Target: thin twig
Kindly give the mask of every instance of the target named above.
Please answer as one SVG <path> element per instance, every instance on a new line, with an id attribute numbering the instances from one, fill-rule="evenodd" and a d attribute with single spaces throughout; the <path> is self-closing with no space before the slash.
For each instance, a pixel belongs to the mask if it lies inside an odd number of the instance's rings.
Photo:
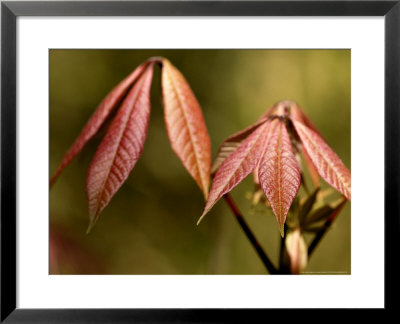
<path id="1" fill-rule="evenodd" d="M 290 273 L 289 268 L 287 262 L 286 242 L 287 232 L 287 226 L 285 223 L 284 228 L 284 236 L 282 237 L 281 238 L 280 253 L 279 264 L 279 273 L 282 274 L 288 274 Z"/>
<path id="2" fill-rule="evenodd" d="M 330 226 L 331 224 L 331 222 L 327 221 L 324 227 L 324 228 L 319 231 L 318 231 L 310 245 L 308 249 L 308 258 L 310 258 L 312 253 L 324 235 Z"/>
<path id="3" fill-rule="evenodd" d="M 242 228 L 251 243 L 270 274 L 277 274 L 278 272 L 263 249 L 250 229 L 247 224 L 240 211 L 230 195 L 228 193 L 224 195 L 224 198 L 233 213 L 239 224 Z"/>
<path id="4" fill-rule="evenodd" d="M 335 210 L 329 217 L 326 222 L 324 227 L 316 233 L 316 234 L 308 249 L 308 257 L 309 259 L 311 255 L 314 250 L 334 221 L 340 212 L 347 201 L 345 198 L 335 209 Z"/>

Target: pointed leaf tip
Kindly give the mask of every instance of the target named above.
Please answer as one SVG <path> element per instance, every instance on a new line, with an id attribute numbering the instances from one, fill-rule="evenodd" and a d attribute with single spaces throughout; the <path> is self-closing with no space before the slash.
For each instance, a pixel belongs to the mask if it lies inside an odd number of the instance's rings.
<path id="1" fill-rule="evenodd" d="M 276 119 L 272 121 L 274 128 L 267 144 L 266 145 L 258 167 L 258 172 L 260 184 L 270 204 L 275 215 L 281 231 L 283 237 L 283 227 L 290 207 L 299 189 L 301 182 L 300 170 L 292 149 L 290 138 L 285 125 L 282 121 Z"/>
<path id="2" fill-rule="evenodd" d="M 211 143 L 200 106 L 195 96 L 185 78 L 168 60 L 164 59 L 162 67 L 162 91 L 163 97 L 165 122 L 169 139 L 173 150 L 181 161 L 183 165 L 199 186 L 206 200 L 208 197 L 210 178 L 211 160 Z"/>
<path id="3" fill-rule="evenodd" d="M 280 233 L 282 238 L 284 238 L 285 234 L 284 229 L 284 225 L 283 223 L 280 227 Z"/>
<path id="4" fill-rule="evenodd" d="M 90 224 L 90 228 L 93 226 L 102 210 L 107 206 L 111 199 L 125 181 L 141 155 L 147 133 L 148 124 L 150 113 L 150 92 L 153 70 L 153 64 L 151 64 L 142 75 L 127 95 L 118 112 L 111 124 L 104 138 L 100 144 L 96 152 L 89 168 L 87 179 L 86 190 L 89 207 Z"/>
<path id="5" fill-rule="evenodd" d="M 206 214 L 207 213 L 203 213 L 198 220 L 196 224 L 198 226 Z"/>
<path id="6" fill-rule="evenodd" d="M 315 132 L 300 122 L 294 120 L 293 123 L 298 134 L 304 146 L 305 151 L 306 151 L 318 172 L 323 179 L 334 188 L 345 196 L 349 200 L 351 200 L 351 177 L 350 172 L 337 155 L 328 145 L 319 134 Z"/>
<path id="7" fill-rule="evenodd" d="M 239 145 L 237 149 L 226 158 L 222 163 L 215 175 L 202 217 L 208 212 L 221 197 L 232 189 L 254 170 L 259 160 L 266 137 L 268 135 L 269 123 L 265 123 L 260 126 Z"/>
<path id="8" fill-rule="evenodd" d="M 89 222 L 89 223 L 88 227 L 86 231 L 87 236 L 91 231 L 95 224 L 91 219 Z"/>

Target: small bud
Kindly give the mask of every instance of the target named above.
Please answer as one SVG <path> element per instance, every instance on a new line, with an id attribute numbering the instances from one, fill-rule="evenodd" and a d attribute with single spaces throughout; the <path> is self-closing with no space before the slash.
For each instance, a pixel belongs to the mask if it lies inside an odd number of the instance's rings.
<path id="1" fill-rule="evenodd" d="M 288 234 L 286 240 L 286 248 L 289 256 L 290 262 L 290 270 L 292 274 L 298 274 L 305 270 L 307 263 L 308 256 L 307 247 L 303 237 L 299 228 L 298 228 Z"/>

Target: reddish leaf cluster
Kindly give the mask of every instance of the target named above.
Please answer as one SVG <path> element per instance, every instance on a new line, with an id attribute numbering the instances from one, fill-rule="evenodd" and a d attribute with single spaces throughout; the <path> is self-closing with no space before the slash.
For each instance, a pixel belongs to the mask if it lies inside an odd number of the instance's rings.
<path id="1" fill-rule="evenodd" d="M 199 222 L 222 196 L 230 191 L 249 174 L 253 172 L 255 176 L 255 181 L 259 183 L 267 198 L 277 219 L 282 237 L 286 217 L 293 200 L 296 196 L 301 183 L 301 173 L 299 163 L 295 156 L 295 152 L 302 152 L 309 169 L 315 185 L 319 186 L 318 174 L 329 184 L 350 200 L 351 196 L 351 177 L 349 171 L 340 159 L 326 143 L 315 127 L 294 102 L 288 101 L 282 101 L 272 107 L 253 125 L 240 132 L 233 135 L 226 139 L 219 148 L 212 170 L 216 171 L 205 208 Z"/>
<path id="2" fill-rule="evenodd" d="M 288 211 L 299 189 L 302 179 L 297 153 L 302 153 L 315 186 L 319 187 L 319 176 L 350 200 L 351 196 L 351 177 L 349 171 L 338 157 L 326 143 L 314 125 L 294 102 L 282 101 L 270 108 L 256 123 L 226 139 L 219 148 L 212 170 L 214 177 L 210 192 L 209 187 L 211 168 L 211 144 L 200 106 L 183 75 L 166 58 L 151 58 L 139 66 L 109 93 L 91 117 L 63 159 L 50 182 L 50 187 L 63 170 L 101 128 L 114 110 L 118 110 L 95 154 L 89 168 L 86 188 L 90 220 L 89 230 L 96 222 L 100 214 L 128 177 L 141 155 L 146 137 L 150 114 L 150 94 L 154 65 L 159 64 L 162 69 L 162 91 L 166 129 L 172 148 L 202 191 L 207 202 L 199 222 L 220 198 L 230 191 L 248 175 L 253 172 L 255 181 L 262 189 L 277 219 L 282 234 Z"/>
<path id="3" fill-rule="evenodd" d="M 89 230 L 96 222 L 101 212 L 126 180 L 141 155 L 146 137 L 150 113 L 150 91 L 154 65 L 160 63 L 162 70 L 162 89 L 166 127 L 171 146 L 187 170 L 197 183 L 207 200 L 209 184 L 211 163 L 211 144 L 200 106 L 183 75 L 165 58 L 152 58 L 143 63 L 109 93 L 96 110 L 64 157 L 53 177 L 50 181 L 50 187 L 63 170 L 99 130 L 104 124 L 114 109 L 118 110 L 95 154 L 89 168 L 86 187 L 90 219 Z"/>

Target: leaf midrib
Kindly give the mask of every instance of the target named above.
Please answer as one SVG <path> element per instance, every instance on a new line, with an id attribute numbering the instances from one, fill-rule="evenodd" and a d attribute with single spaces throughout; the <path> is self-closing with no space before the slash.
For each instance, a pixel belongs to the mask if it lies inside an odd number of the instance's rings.
<path id="1" fill-rule="evenodd" d="M 167 75 L 171 83 L 174 92 L 179 103 L 179 107 L 182 112 L 189 133 L 190 141 L 190 145 L 192 146 L 194 153 L 196 161 L 196 167 L 199 174 L 203 189 L 203 193 L 205 194 L 205 198 L 207 199 L 208 195 L 207 185 L 206 185 L 204 177 L 202 170 L 199 165 L 200 160 L 198 156 L 198 153 L 194 144 L 193 143 L 193 136 L 191 128 L 189 126 L 187 115 L 184 108 L 183 107 L 185 106 L 182 99 L 181 98 L 176 84 L 174 80 L 175 79 L 171 77 L 170 69 L 172 68 L 168 66 L 166 69 Z"/>
<path id="2" fill-rule="evenodd" d="M 93 220 L 95 220 L 99 214 L 99 210 L 100 204 L 104 197 L 104 193 L 106 185 L 107 181 L 108 183 L 109 176 L 113 167 L 117 153 L 119 150 L 120 145 L 121 141 L 125 134 L 127 125 L 131 117 L 132 110 L 133 110 L 137 102 L 137 100 L 139 96 L 139 94 L 142 90 L 142 88 L 147 70 L 148 69 L 146 69 L 138 80 L 136 84 L 132 90 L 136 90 L 135 93 L 131 107 L 128 113 L 127 112 L 128 117 L 125 122 L 123 128 L 123 130 L 117 142 L 118 144 L 115 151 L 113 158 L 104 181 L 100 192 L 98 202 L 97 200 L 96 212 L 93 218 Z M 137 86 L 137 91 L 136 89 Z"/>
<path id="3" fill-rule="evenodd" d="M 319 150 L 318 146 L 307 133 L 308 132 L 302 131 L 304 135 L 309 141 L 313 146 L 315 150 L 329 166 L 335 173 L 337 177 L 345 188 L 348 190 L 350 190 L 350 189 L 346 183 L 343 178 L 338 171 L 332 164 L 321 152 L 321 150 Z M 306 127 L 302 125 L 301 125 L 301 127 Z"/>
<path id="4" fill-rule="evenodd" d="M 243 163 L 247 158 L 250 154 L 256 144 L 257 144 L 257 140 L 264 134 L 265 130 L 265 129 L 261 131 L 260 132 L 260 133 L 254 141 L 253 145 L 252 145 L 246 150 L 245 155 L 230 177 L 223 189 L 222 192 L 225 191 L 226 187 L 227 186 L 228 186 L 232 179 L 235 175 L 238 170 L 242 165 Z M 257 129 L 253 132 L 259 131 L 259 129 Z M 260 127 L 266 127 L 266 125 L 264 125 Z M 255 133 L 248 135 L 250 136 L 254 134 Z M 250 173 L 252 172 L 251 170 Z M 257 166 L 257 163 L 256 164 Z"/>
<path id="5" fill-rule="evenodd" d="M 281 227 L 282 223 L 282 211 L 281 192 L 282 188 L 281 179 L 281 161 L 282 141 L 282 123 L 279 123 L 279 128 L 278 147 L 278 155 L 277 159 L 278 169 L 278 196 L 279 216 L 279 224 Z"/>

